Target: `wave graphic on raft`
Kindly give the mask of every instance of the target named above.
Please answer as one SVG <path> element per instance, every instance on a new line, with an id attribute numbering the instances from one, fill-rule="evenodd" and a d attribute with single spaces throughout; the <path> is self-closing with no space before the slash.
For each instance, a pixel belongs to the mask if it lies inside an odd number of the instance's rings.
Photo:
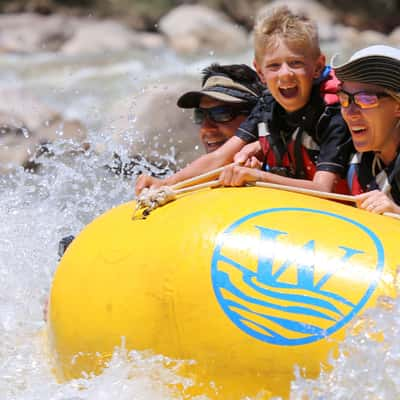
<path id="1" fill-rule="evenodd" d="M 299 339 L 306 339 L 311 336 L 317 339 L 326 336 L 326 330 L 338 322 L 353 309 L 356 305 L 340 295 L 315 288 L 311 290 L 300 284 L 296 285 L 286 284 L 266 285 L 258 280 L 258 274 L 248 269 L 234 261 L 224 256 L 219 256 L 218 261 L 219 270 L 215 274 L 214 278 L 230 317 L 245 330 L 247 328 L 258 333 L 262 336 L 270 337 L 271 341 L 283 344 L 290 344 Z M 239 289 L 237 284 L 238 280 L 242 282 Z"/>

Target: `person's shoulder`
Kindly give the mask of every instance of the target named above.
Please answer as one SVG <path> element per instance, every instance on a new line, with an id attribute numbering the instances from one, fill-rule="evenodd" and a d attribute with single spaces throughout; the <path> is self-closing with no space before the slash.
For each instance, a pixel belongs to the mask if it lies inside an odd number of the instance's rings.
<path id="1" fill-rule="evenodd" d="M 334 136 L 342 139 L 341 140 L 347 141 L 351 142 L 351 135 L 348 127 L 345 121 L 342 116 L 339 104 L 333 104 L 331 105 L 326 105 L 323 107 L 318 119 L 316 131 L 319 138 L 322 141 L 327 138 L 332 138 Z"/>
<path id="2" fill-rule="evenodd" d="M 264 89 L 266 90 L 263 90 L 262 94 L 261 94 L 259 103 L 266 104 L 271 104 L 276 102 L 275 98 L 274 98 L 271 93 L 268 89 Z"/>
<path id="3" fill-rule="evenodd" d="M 254 121 L 261 121 L 265 119 L 266 115 L 266 114 L 271 113 L 273 106 L 276 101 L 268 90 L 264 90 L 262 94 L 253 108 L 250 114 L 247 119 L 247 120 Z"/>

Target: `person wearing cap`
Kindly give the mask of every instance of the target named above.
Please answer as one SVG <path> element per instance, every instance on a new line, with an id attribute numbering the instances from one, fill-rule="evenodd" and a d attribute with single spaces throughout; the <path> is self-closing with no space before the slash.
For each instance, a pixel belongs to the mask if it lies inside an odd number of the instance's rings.
<path id="1" fill-rule="evenodd" d="M 199 135 L 207 154 L 200 157 L 188 166 L 167 178 L 161 179 L 146 175 L 141 175 L 136 182 L 135 189 L 136 194 L 140 193 L 143 188 L 152 186 L 157 187 L 164 185 L 170 185 L 230 162 L 233 156 L 247 143 L 234 135 L 241 124 L 247 117 L 265 89 L 256 72 L 248 66 L 243 64 L 223 65 L 213 64 L 203 70 L 202 86 L 200 90 L 187 92 L 178 99 L 177 105 L 182 108 L 194 108 L 194 122 L 200 125 Z M 253 166 L 259 165 L 256 158 L 252 158 L 249 164 Z"/>
<path id="2" fill-rule="evenodd" d="M 180 108 L 189 109 L 194 109 L 193 119 L 195 123 L 200 125 L 199 134 L 200 139 L 204 146 L 206 153 L 214 151 L 223 145 L 227 140 L 233 136 L 243 121 L 247 118 L 256 102 L 260 93 L 264 89 L 255 71 L 245 65 L 225 65 L 213 64 L 202 71 L 202 89 L 195 91 L 190 91 L 184 94 L 178 99 L 177 104 Z M 239 82 L 246 81 L 246 86 Z"/>
<path id="3" fill-rule="evenodd" d="M 386 212 L 400 213 L 400 49 L 383 45 L 373 45 L 355 52 L 345 64 L 334 66 L 336 75 L 341 82 L 339 96 L 342 114 L 350 130 L 355 148 L 357 152 L 352 159 L 348 173 L 348 182 L 351 193 L 358 196 L 357 205 L 361 208 L 379 214 Z"/>

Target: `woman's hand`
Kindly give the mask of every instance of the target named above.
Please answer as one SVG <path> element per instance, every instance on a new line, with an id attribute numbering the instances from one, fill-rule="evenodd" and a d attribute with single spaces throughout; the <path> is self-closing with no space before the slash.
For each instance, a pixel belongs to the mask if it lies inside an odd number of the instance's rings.
<path id="1" fill-rule="evenodd" d="M 356 196 L 356 201 L 357 207 L 361 208 L 374 213 L 381 214 L 385 212 L 397 213 L 400 214 L 400 207 L 395 203 L 383 192 L 379 190 L 374 190 Z"/>

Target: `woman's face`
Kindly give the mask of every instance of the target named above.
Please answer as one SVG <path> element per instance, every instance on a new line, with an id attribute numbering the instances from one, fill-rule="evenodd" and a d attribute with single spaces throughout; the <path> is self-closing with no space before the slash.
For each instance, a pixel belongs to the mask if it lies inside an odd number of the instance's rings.
<path id="1" fill-rule="evenodd" d="M 381 157 L 384 162 L 390 162 L 396 154 L 400 141 L 400 128 L 396 126 L 400 117 L 400 103 L 391 97 L 387 96 L 378 98 L 378 105 L 374 107 L 363 109 L 352 101 L 347 107 L 342 107 L 341 112 L 350 130 L 355 147 L 360 152 L 372 151 L 381 153 Z M 363 92 L 374 94 L 383 92 L 383 88 L 376 85 L 353 82 L 348 81 L 343 83 L 342 90 L 349 94 L 353 94 Z"/>

